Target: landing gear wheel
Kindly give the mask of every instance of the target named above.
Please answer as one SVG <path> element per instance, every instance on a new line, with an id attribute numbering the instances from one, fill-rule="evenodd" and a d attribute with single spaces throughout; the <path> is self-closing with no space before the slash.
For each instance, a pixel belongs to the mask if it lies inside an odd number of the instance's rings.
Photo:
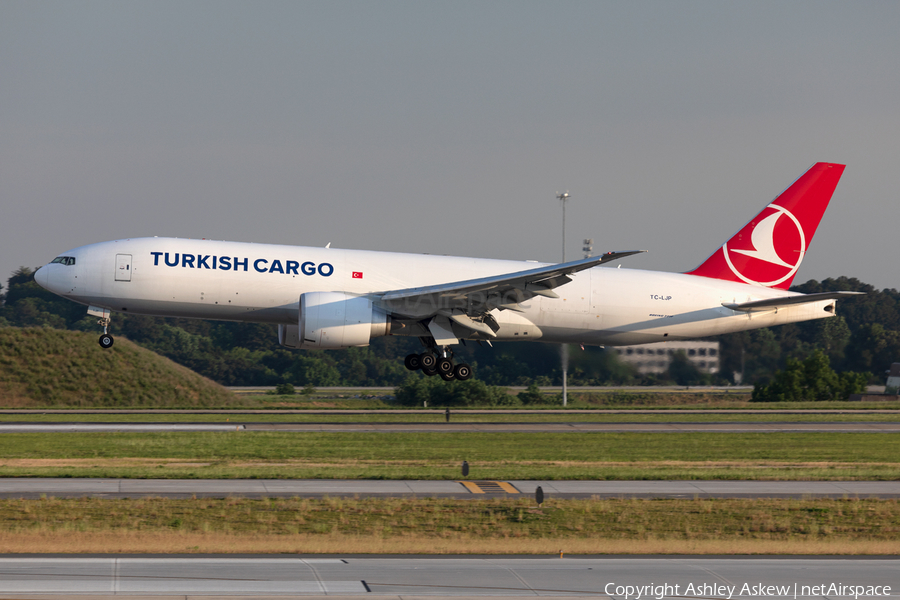
<path id="1" fill-rule="evenodd" d="M 432 352 L 426 352 L 419 355 L 420 363 L 422 369 L 435 369 L 437 361 L 437 357 Z"/>
<path id="2" fill-rule="evenodd" d="M 461 381 L 469 380 L 472 376 L 472 371 L 471 367 L 467 364 L 462 363 L 456 365 L 453 371 L 455 378 Z"/>
<path id="3" fill-rule="evenodd" d="M 440 373 L 440 377 L 445 381 L 451 381 L 455 380 L 454 374 L 452 372 L 450 373 Z"/>
<path id="4" fill-rule="evenodd" d="M 443 375 L 446 374 L 453 374 L 453 370 L 454 366 L 452 361 L 448 358 L 439 358 L 435 366 L 438 372 Z"/>
<path id="5" fill-rule="evenodd" d="M 422 366 L 420 356 L 417 354 L 410 354 L 405 357 L 404 363 L 407 369 L 411 371 L 419 370 Z"/>
<path id="6" fill-rule="evenodd" d="M 422 371 L 424 375 L 429 376 L 433 376 L 437 374 L 437 370 L 433 368 L 430 368 L 422 367 Z"/>
<path id="7" fill-rule="evenodd" d="M 105 333 L 100 336 L 99 340 L 99 344 L 102 348 L 107 349 L 111 348 L 114 343 L 114 338 L 110 335 Z"/>

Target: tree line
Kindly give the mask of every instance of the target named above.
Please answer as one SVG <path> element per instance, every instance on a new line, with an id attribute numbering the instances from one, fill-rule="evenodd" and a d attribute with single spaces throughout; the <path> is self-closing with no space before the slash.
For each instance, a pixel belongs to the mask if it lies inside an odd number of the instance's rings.
<path id="1" fill-rule="evenodd" d="M 805 293 L 845 290 L 861 291 L 867 294 L 838 301 L 838 317 L 719 336 L 710 339 L 720 342 L 720 372 L 712 376 L 699 372 L 685 357 L 677 356 L 666 374 L 642 376 L 613 353 L 600 348 L 571 349 L 568 369 L 569 385 L 648 385 L 674 383 L 686 385 L 735 383 L 735 373 L 740 373 L 743 384 L 768 384 L 780 368 L 806 360 L 818 350 L 833 370 L 863 372 L 871 383 L 884 383 L 884 373 L 892 362 L 900 361 L 900 292 L 894 289 L 879 290 L 852 277 L 811 281 L 790 289 Z M 401 362 L 405 355 L 424 350 L 418 339 L 391 336 L 374 339 L 369 347 L 332 351 L 294 351 L 279 346 L 274 325 L 166 318 L 115 313 L 110 333 L 125 337 L 219 383 L 230 386 L 291 384 L 297 386 L 398 386 L 410 375 Z M 559 346 L 532 342 L 495 343 L 492 347 L 470 342 L 456 348 L 456 358 L 474 366 L 476 378 L 489 385 L 560 385 L 561 379 Z M 22 266 L 0 289 L 0 326 L 45 327 L 100 332 L 96 317 L 87 316 L 85 307 L 52 294 L 34 283 L 33 270 Z"/>

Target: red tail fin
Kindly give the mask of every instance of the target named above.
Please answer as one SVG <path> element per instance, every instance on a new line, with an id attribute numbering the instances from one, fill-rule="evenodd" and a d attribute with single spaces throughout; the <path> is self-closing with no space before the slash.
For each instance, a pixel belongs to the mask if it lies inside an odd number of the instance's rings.
<path id="1" fill-rule="evenodd" d="M 845 167 L 839 164 L 817 163 L 765 208 L 702 264 L 688 274 L 783 289 L 788 288 L 801 263 L 824 212 L 832 196 Z"/>

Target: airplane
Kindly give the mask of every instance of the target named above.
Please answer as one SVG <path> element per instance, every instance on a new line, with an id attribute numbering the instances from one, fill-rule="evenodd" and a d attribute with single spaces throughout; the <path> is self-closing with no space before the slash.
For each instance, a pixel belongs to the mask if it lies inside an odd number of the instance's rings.
<path id="1" fill-rule="evenodd" d="M 373 338 L 390 335 L 419 337 L 425 350 L 405 357 L 405 367 L 447 380 L 471 378 L 471 366 L 453 361 L 453 346 L 466 342 L 525 341 L 603 346 L 629 345 L 696 338 L 835 316 L 836 300 L 858 294 L 849 291 L 803 294 L 788 291 L 845 167 L 839 164 L 816 163 L 696 268 L 683 274 L 606 267 L 602 265 L 643 251 L 617 251 L 560 264 L 356 250 L 156 237 L 101 242 L 69 250 L 35 272 L 35 282 L 53 293 L 82 304 L 104 329 L 98 343 L 110 349 L 115 341 L 108 331 L 111 312 L 277 324 L 279 344 L 292 349 L 338 349 L 368 345 Z"/>

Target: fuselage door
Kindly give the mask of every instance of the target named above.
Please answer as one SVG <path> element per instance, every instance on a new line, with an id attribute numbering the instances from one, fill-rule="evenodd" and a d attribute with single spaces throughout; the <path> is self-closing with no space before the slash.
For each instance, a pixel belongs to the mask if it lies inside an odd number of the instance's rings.
<path id="1" fill-rule="evenodd" d="M 131 274 L 132 266 L 132 255 L 128 254 L 116 254 L 116 262 L 115 281 L 131 281 L 132 273 Z"/>

